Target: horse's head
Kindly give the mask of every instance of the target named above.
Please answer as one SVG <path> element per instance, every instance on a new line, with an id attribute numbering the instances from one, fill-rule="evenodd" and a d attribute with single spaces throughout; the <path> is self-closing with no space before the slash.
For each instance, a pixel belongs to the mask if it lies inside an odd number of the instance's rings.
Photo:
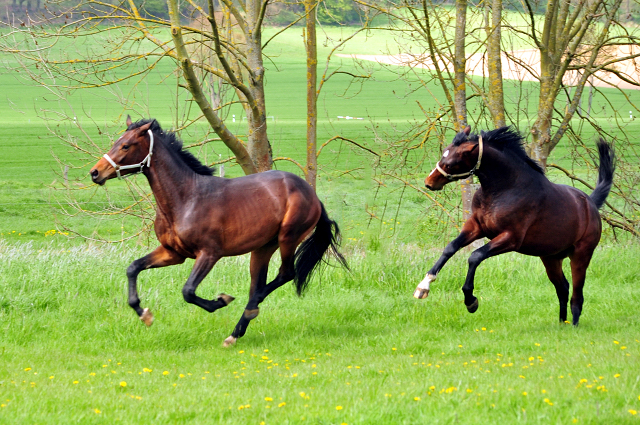
<path id="1" fill-rule="evenodd" d="M 102 185 L 108 180 L 117 177 L 123 177 L 130 174 L 141 172 L 144 165 L 149 166 L 149 162 L 152 154 L 152 144 L 153 136 L 149 129 L 154 121 L 152 121 L 139 127 L 127 130 L 114 144 L 108 153 L 95 164 L 90 173 L 93 182 Z M 130 127 L 132 123 L 130 117 L 127 117 L 127 126 Z"/>
<path id="2" fill-rule="evenodd" d="M 471 128 L 468 125 L 464 130 L 456 135 L 452 143 L 444 151 L 442 157 L 425 180 L 425 186 L 431 190 L 441 190 L 443 186 L 452 181 L 463 179 L 473 175 L 481 163 L 482 155 L 482 138 L 480 137 L 476 140 L 469 140 L 469 136 Z"/>

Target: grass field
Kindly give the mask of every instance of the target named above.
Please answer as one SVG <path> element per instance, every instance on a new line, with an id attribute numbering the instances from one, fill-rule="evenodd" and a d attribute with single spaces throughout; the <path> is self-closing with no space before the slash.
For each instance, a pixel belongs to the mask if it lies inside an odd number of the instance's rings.
<path id="1" fill-rule="evenodd" d="M 156 323 L 147 330 L 127 304 L 125 270 L 131 261 L 147 253 L 156 241 L 139 239 L 124 244 L 100 245 L 60 235 L 57 225 L 64 218 L 56 202 L 64 194 L 49 187 L 60 171 L 51 154 L 70 159 L 69 149 L 50 136 L 35 110 L 58 107 L 41 89 L 19 83 L 12 74 L 0 74 L 3 95 L 0 119 L 0 423 L 230 423 L 267 424 L 560 423 L 640 423 L 640 399 L 639 246 L 637 241 L 616 242 L 609 227 L 588 271 L 585 307 L 579 328 L 557 324 L 558 307 L 555 292 L 539 259 L 510 254 L 490 259 L 479 267 L 475 285 L 481 308 L 472 316 L 463 307 L 461 290 L 469 253 L 460 251 L 441 272 L 428 300 L 415 300 L 411 294 L 456 229 L 442 229 L 423 195 L 402 192 L 402 186 L 389 180 L 380 192 L 371 179 L 371 159 L 338 146 L 319 159 L 323 167 L 317 192 L 344 232 L 343 249 L 353 271 L 328 267 L 301 300 L 289 284 L 263 302 L 261 314 L 234 348 L 221 348 L 241 314 L 248 296 L 248 256 L 221 260 L 198 291 L 208 299 L 223 291 L 237 297 L 236 302 L 212 315 L 184 302 L 180 291 L 193 263 L 142 273 L 139 287 L 142 303 L 156 314 Z M 328 85 L 322 99 L 321 138 L 341 134 L 366 143 L 375 143 L 369 121 L 337 121 L 336 115 L 372 117 L 388 130 L 422 118 L 415 99 L 429 107 L 429 96 L 421 91 L 405 98 L 406 87 L 390 71 L 379 70 L 356 97 L 342 96 L 348 83 L 338 79 Z M 304 158 L 304 59 L 299 32 L 291 32 L 270 46 L 278 72 L 272 68 L 267 81 L 270 138 L 276 155 Z M 146 79 L 152 95 L 131 112 L 158 118 L 165 129 L 173 126 L 174 82 L 161 80 L 169 65 Z M 119 109 L 97 91 L 72 95 L 70 105 L 114 126 Z M 135 222 L 79 217 L 67 222 L 86 234 L 121 237 L 135 230 Z M 359 39 L 343 53 L 376 53 L 393 39 Z M 79 197 L 87 208 L 99 208 L 107 197 L 103 188 L 90 187 Z M 126 202 L 123 182 L 111 181 L 106 186 L 116 202 Z M 611 125 L 612 112 L 596 99 L 601 125 Z M 572 161 L 562 145 L 554 153 L 554 161 Z M 213 144 L 200 157 L 225 154 L 223 147 Z M 627 102 L 611 90 L 611 104 L 624 110 Z M 626 123 L 628 134 L 640 134 L 640 120 Z M 92 128 L 90 134 L 107 147 L 109 140 Z M 70 176 L 86 176 L 90 162 Z M 344 168 L 359 168 L 357 172 L 337 178 Z M 372 221 L 365 209 L 374 208 L 379 217 Z M 226 170 L 231 176 L 240 174 L 237 167 Z"/>

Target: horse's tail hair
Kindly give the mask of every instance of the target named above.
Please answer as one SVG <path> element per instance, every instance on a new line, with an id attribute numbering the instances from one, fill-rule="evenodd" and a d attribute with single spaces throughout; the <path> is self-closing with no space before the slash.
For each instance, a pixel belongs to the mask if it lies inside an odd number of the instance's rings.
<path id="1" fill-rule="evenodd" d="M 298 295 L 301 296 L 307 287 L 309 279 L 322 260 L 325 253 L 328 251 L 335 257 L 342 266 L 349 269 L 346 261 L 342 254 L 338 251 L 341 236 L 337 223 L 329 218 L 324 207 L 321 202 L 321 215 L 313 233 L 300 245 L 296 251 L 294 259 L 295 276 L 294 281 Z"/>
<path id="2" fill-rule="evenodd" d="M 597 142 L 597 146 L 599 154 L 599 172 L 596 186 L 590 197 L 593 201 L 598 209 L 599 209 L 603 206 L 612 186 L 613 176 L 615 169 L 615 156 L 614 151 L 610 143 L 606 142 L 603 138 Z"/>

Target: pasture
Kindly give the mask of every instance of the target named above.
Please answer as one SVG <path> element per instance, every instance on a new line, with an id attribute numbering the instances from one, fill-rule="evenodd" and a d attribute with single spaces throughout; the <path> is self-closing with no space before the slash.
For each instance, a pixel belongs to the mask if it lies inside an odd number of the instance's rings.
<path id="1" fill-rule="evenodd" d="M 509 254 L 487 260 L 478 270 L 475 285 L 481 308 L 471 316 L 463 306 L 461 288 L 466 270 L 468 251 L 456 254 L 439 275 L 427 300 L 414 300 L 412 292 L 456 230 L 437 227 L 423 195 L 402 193 L 401 186 L 390 181 L 381 193 L 371 181 L 371 158 L 337 147 L 322 158 L 318 192 L 329 213 L 342 226 L 344 251 L 352 271 L 329 267 L 312 281 L 306 296 L 299 300 L 291 284 L 279 289 L 263 303 L 261 313 L 235 347 L 224 349 L 221 345 L 244 310 L 249 288 L 248 256 L 225 259 L 217 264 L 198 292 L 209 299 L 222 291 L 238 297 L 235 303 L 211 315 L 183 301 L 181 290 L 193 263 L 143 272 L 139 277 L 140 298 L 156 315 L 154 326 L 146 329 L 126 302 L 126 266 L 155 246 L 154 238 L 107 246 L 64 237 L 56 225 L 65 219 L 57 202 L 64 197 L 49 187 L 61 172 L 50 153 L 69 159 L 72 153 L 49 135 L 33 109 L 52 106 L 41 89 L 16 83 L 15 75 L 0 74 L 4 94 L 0 128 L 0 423 L 232 423 L 269 424 L 552 423 L 637 423 L 640 419 L 640 326 L 638 286 L 640 247 L 636 241 L 616 241 L 608 228 L 587 273 L 584 310 L 579 328 L 557 324 L 558 305 L 554 290 L 539 259 Z M 326 115 L 320 119 L 320 139 L 339 133 L 373 144 L 370 122 L 337 120 L 336 115 L 381 117 L 388 129 L 421 117 L 415 102 L 420 93 L 407 98 L 393 96 L 406 88 L 388 72 L 382 71 L 354 97 L 341 97 L 348 83 L 337 80 L 325 94 Z M 275 154 L 302 159 L 304 152 L 304 59 L 298 34 L 290 33 L 274 46 L 279 71 L 268 75 L 267 101 L 275 120 L 268 122 Z M 163 127 L 171 128 L 171 84 L 151 74 L 148 83 L 154 90 L 154 103 L 134 111 L 158 118 Z M 97 94 L 75 95 L 70 105 L 91 110 L 93 117 L 122 126 L 113 115 L 119 111 Z M 95 222 L 79 216 L 70 223 L 83 231 L 122 236 L 134 230 L 134 223 L 105 219 Z M 352 53 L 379 52 L 380 45 L 394 40 L 357 41 Z M 81 199 L 89 205 L 104 201 L 104 190 L 89 186 Z M 125 194 L 123 182 L 109 181 L 110 195 Z M 218 145 L 197 153 L 202 157 L 224 152 Z M 629 134 L 640 134 L 638 120 L 627 124 Z M 571 161 L 560 146 L 553 160 Z M 69 174 L 82 178 L 90 164 Z M 346 165 L 358 171 L 341 176 L 339 170 Z M 611 114 L 603 109 L 600 118 L 605 126 Z M 378 215 L 373 221 L 365 208 L 376 208 Z M 550 171 L 550 179 L 561 182 L 561 176 Z M 238 167 L 231 167 L 227 175 L 239 175 Z M 296 171 L 279 162 L 278 168 Z"/>

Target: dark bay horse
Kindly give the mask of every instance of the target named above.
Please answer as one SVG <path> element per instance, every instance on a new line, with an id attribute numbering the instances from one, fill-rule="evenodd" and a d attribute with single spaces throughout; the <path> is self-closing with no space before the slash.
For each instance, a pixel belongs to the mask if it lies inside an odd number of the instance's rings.
<path id="1" fill-rule="evenodd" d="M 583 289 L 587 268 L 601 236 L 601 219 L 598 211 L 604 203 L 611 188 L 615 166 L 613 148 L 602 139 L 597 143 L 600 163 L 597 185 L 590 196 L 573 187 L 555 184 L 548 180 L 539 164 L 527 156 L 522 146 L 523 140 L 518 133 L 507 127 L 476 135 L 470 133 L 470 127 L 466 127 L 445 150 L 442 157 L 425 181 L 426 188 L 438 190 L 451 181 L 462 179 L 474 174 L 478 177 L 481 187 L 473 196 L 472 215 L 465 223 L 459 236 L 447 245 L 440 257 L 414 292 L 415 298 L 427 298 L 430 285 L 450 257 L 463 247 L 480 238 L 487 237 L 491 241 L 473 252 L 469 258 L 469 267 L 463 289 L 465 306 L 472 314 L 478 309 L 478 299 L 473 295 L 475 271 L 481 262 L 490 257 L 512 251 L 541 258 L 549 278 L 555 287 L 560 307 L 559 321 L 566 322 L 569 285 L 562 271 L 563 258 L 570 257 L 573 288 L 571 303 L 573 325 L 578 325 L 584 300 Z"/>
<path id="2" fill-rule="evenodd" d="M 272 171 L 231 179 L 215 177 L 212 169 L 202 164 L 190 153 L 182 148 L 182 143 L 173 132 L 163 132 L 156 120 L 145 120 L 134 123 L 127 117 L 127 131 L 116 141 L 111 149 L 89 172 L 94 183 L 102 185 L 109 179 L 142 172 L 148 180 L 156 201 L 156 216 L 154 227 L 160 246 L 149 254 L 132 262 L 127 271 L 129 289 L 128 302 L 147 326 L 152 324 L 153 316 L 149 308 L 141 309 L 137 289 L 137 276 L 142 270 L 184 263 L 186 258 L 195 259 L 195 264 L 182 291 L 185 300 L 211 312 L 228 305 L 234 298 L 224 293 L 212 301 L 196 296 L 196 289 L 220 258 L 250 253 L 250 267 L 251 281 L 248 305 L 232 333 L 224 342 L 224 346 L 232 345 L 244 335 L 251 320 L 259 315 L 259 304 L 273 291 L 293 279 L 299 296 L 305 290 L 309 279 L 328 250 L 346 268 L 346 261 L 337 249 L 340 235 L 338 225 L 328 217 L 324 207 L 309 184 L 294 174 L 278 171 Z M 279 247 L 282 261 L 277 277 L 267 285 L 266 279 L 270 258 Z"/>

